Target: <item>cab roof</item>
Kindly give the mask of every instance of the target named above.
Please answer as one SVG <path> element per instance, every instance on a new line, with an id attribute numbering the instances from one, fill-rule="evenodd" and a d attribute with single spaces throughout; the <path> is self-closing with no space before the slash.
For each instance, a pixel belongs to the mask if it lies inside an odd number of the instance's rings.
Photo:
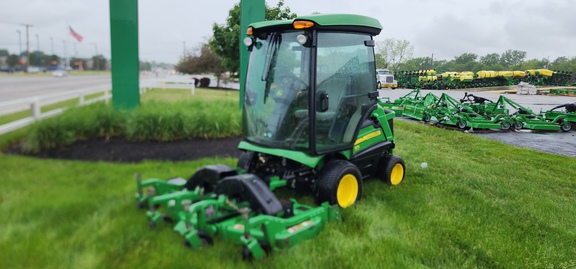
<path id="1" fill-rule="evenodd" d="M 292 20 L 277 20 L 256 22 L 249 25 L 253 28 L 255 33 L 276 30 L 285 30 L 294 29 L 293 23 L 297 21 L 310 21 L 314 23 L 314 25 L 308 29 L 326 30 L 347 31 L 367 33 L 373 35 L 377 35 L 382 31 L 382 26 L 379 21 L 373 18 L 361 15 L 347 14 L 313 14 L 315 15 L 300 16 Z"/>

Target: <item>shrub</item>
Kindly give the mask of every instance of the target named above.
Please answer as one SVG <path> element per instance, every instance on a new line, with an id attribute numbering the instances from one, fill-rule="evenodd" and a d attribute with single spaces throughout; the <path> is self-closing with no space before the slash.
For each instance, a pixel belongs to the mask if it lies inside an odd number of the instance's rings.
<path id="1" fill-rule="evenodd" d="M 200 87 L 208 88 L 210 84 L 210 79 L 206 77 L 204 77 L 200 79 Z"/>
<path id="2" fill-rule="evenodd" d="M 173 140 L 196 138 L 217 138 L 236 137 L 242 135 L 241 114 L 236 102 L 230 101 L 220 101 L 210 102 L 193 100 L 170 103 L 149 102 L 132 111 L 116 111 L 110 106 L 103 104 L 99 104 L 69 109 L 59 116 L 40 121 L 32 125 L 25 137 L 23 147 L 24 151 L 35 153 L 59 147 L 80 140 L 98 137 L 124 136 L 128 139 L 141 141 L 146 140 L 168 141 Z"/>

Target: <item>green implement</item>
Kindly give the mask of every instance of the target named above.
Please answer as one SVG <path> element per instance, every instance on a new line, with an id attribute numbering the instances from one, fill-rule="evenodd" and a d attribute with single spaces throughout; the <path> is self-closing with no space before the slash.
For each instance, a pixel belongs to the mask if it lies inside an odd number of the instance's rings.
<path id="1" fill-rule="evenodd" d="M 461 129 L 475 128 L 482 129 L 508 129 L 510 125 L 507 114 L 499 114 L 491 117 L 478 113 L 474 108 L 455 99 L 444 93 L 443 93 L 436 103 L 423 113 L 430 115 L 430 119 L 436 120 L 436 124 L 441 124 L 455 126 Z"/>
<path id="2" fill-rule="evenodd" d="M 136 196 L 139 206 L 148 208 L 149 226 L 154 227 L 167 223 L 172 223 L 174 231 L 183 237 L 185 245 L 194 248 L 199 248 L 213 243 L 213 237 L 218 236 L 241 245 L 243 258 L 260 258 L 274 250 L 288 248 L 304 240 L 312 238 L 319 233 L 329 220 L 340 220 L 339 207 L 324 203 L 316 208 L 298 203 L 292 199 L 279 201 L 260 177 L 250 174 L 240 174 L 233 168 L 223 165 L 210 165 L 200 169 L 189 179 L 176 178 L 165 181 L 154 179 L 142 180 L 137 176 L 138 192 Z"/>

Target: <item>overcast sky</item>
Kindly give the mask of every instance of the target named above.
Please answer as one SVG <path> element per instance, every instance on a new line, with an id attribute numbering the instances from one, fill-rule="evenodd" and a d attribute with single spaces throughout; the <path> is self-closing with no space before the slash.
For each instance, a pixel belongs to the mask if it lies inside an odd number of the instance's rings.
<path id="1" fill-rule="evenodd" d="M 540 58 L 555 59 L 560 56 L 576 57 L 576 4 L 569 0 L 509 0 L 505 1 L 487 0 L 482 1 L 442 0 L 429 1 L 419 0 L 399 0 L 395 1 L 373 0 L 335 0 L 325 1 L 285 0 L 285 5 L 299 15 L 308 15 L 314 12 L 324 13 L 348 13 L 365 15 L 377 18 L 384 27 L 382 33 L 376 37 L 377 41 L 392 38 L 408 40 L 414 47 L 414 57 L 424 57 L 434 55 L 435 59 L 450 59 L 467 52 L 482 56 L 492 52 L 501 53 L 508 49 L 527 51 L 527 59 Z M 26 29 L 22 24 L 34 25 L 29 29 L 30 51 L 36 51 L 39 43 L 41 52 L 51 53 L 53 43 L 54 54 L 63 55 L 65 43 L 67 56 L 92 57 L 97 49 L 99 53 L 110 59 L 109 0 L 0 0 L 0 49 L 7 49 L 14 54 L 19 54 L 19 38 L 17 30 L 22 32 L 22 50 L 26 50 Z M 184 46 L 188 49 L 192 49 L 211 36 L 213 23 L 224 23 L 229 11 L 238 0 L 215 0 L 209 1 L 187 0 L 139 0 L 139 51 L 141 60 L 171 63 L 177 63 L 183 53 Z M 85 38 L 80 44 L 69 33 L 68 25 Z M 268 0 L 267 5 L 275 6 L 279 0 Z"/>

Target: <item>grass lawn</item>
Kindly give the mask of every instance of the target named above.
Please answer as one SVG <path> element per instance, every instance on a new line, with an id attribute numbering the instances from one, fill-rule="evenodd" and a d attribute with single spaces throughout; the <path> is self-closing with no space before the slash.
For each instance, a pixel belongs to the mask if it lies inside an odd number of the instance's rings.
<path id="1" fill-rule="evenodd" d="M 214 246 L 196 251 L 182 246 L 182 239 L 168 227 L 160 227 L 152 230 L 148 227 L 145 212 L 137 209 L 133 197 L 135 191 L 134 172 L 141 172 L 145 178 L 156 177 L 188 176 L 203 165 L 222 163 L 235 166 L 235 159 L 205 159 L 187 162 L 147 162 L 136 164 L 95 163 L 39 159 L 26 157 L 0 155 L 0 169 L 3 173 L 0 197 L 0 268 L 428 268 L 576 268 L 576 200 L 574 174 L 576 159 L 521 149 L 470 135 L 397 120 L 395 126 L 398 140 L 396 153 L 405 159 L 407 166 L 406 180 L 398 186 L 390 187 L 376 180 L 365 181 L 363 200 L 351 208 L 343 210 L 344 221 L 329 224 L 319 236 L 288 250 L 275 253 L 263 260 L 252 263 L 242 262 L 239 246 L 217 238 Z M 311 196 L 280 189 L 280 195 L 289 195 L 301 202 L 312 203 Z M 419 167 L 423 161 L 429 163 L 426 169 Z"/>

